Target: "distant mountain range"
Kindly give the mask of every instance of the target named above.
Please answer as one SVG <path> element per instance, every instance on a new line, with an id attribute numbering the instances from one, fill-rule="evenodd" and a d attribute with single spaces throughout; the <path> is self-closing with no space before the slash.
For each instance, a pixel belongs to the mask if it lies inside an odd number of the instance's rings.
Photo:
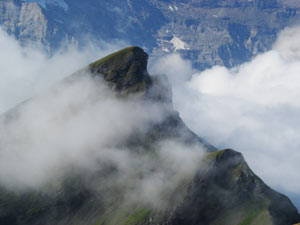
<path id="1" fill-rule="evenodd" d="M 191 59 L 196 67 L 202 69 L 215 65 L 223 65 L 230 67 L 246 61 L 259 53 L 270 49 L 279 31 L 288 26 L 292 26 L 300 23 L 300 3 L 296 0 L 169 0 L 129 0 L 125 1 L 113 0 L 109 1 L 103 0 L 87 0 L 83 2 L 79 0 L 2 0 L 0 4 L 0 23 L 9 33 L 13 34 L 24 43 L 32 41 L 39 44 L 51 52 L 66 43 L 74 43 L 83 46 L 87 37 L 96 40 L 100 39 L 105 41 L 122 40 L 130 44 L 142 46 L 153 55 L 159 55 L 168 53 L 177 52 L 186 58 Z"/>

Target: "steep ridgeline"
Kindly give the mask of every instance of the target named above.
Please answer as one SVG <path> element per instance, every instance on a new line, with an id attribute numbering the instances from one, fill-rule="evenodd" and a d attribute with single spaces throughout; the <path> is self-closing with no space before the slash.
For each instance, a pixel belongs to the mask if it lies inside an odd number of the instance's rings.
<path id="1" fill-rule="evenodd" d="M 279 31 L 288 26 L 299 25 L 300 19 L 300 5 L 298 0 L 170 0 L 130 0 L 126 1 L 114 0 L 109 1 L 105 0 L 52 0 L 1 0 L 0 5 L 0 25 L 24 43 L 34 41 L 50 51 L 54 51 L 60 44 L 71 43 L 81 46 L 85 44 L 87 37 L 92 37 L 109 42 L 113 40 L 122 40 L 135 45 L 143 46 L 154 55 L 158 55 L 176 52 L 189 59 L 199 68 L 203 69 L 215 65 L 223 65 L 230 67 L 246 61 L 258 54 L 271 48 Z"/>
<path id="2" fill-rule="evenodd" d="M 149 76 L 147 69 L 147 63 L 148 55 L 141 49 L 137 47 L 130 47 L 117 52 L 91 64 L 86 68 L 74 74 L 62 82 L 70 84 L 86 76 L 96 83 L 105 83 L 119 101 L 142 101 L 145 105 L 161 106 L 166 114 L 161 121 L 152 121 L 145 132 L 138 131 L 133 133 L 122 143 L 122 147 L 129 149 L 130 156 L 137 165 L 132 171 L 125 173 L 119 173 L 120 168 L 116 167 L 108 161 L 99 164 L 91 170 L 71 168 L 69 173 L 64 174 L 60 185 L 47 184 L 36 189 L 14 190 L 3 185 L 0 192 L 0 224 L 7 225 L 101 225 L 148 225 L 152 224 L 161 225 L 221 225 L 292 225 L 300 221 L 300 216 L 288 198 L 271 189 L 251 171 L 241 154 L 232 150 L 217 151 L 214 147 L 206 143 L 187 128 L 177 113 L 172 107 L 172 94 L 166 78 L 162 76 Z M 184 165 L 186 154 L 180 155 L 179 164 L 165 163 L 165 159 L 178 152 L 178 146 L 183 146 L 185 154 L 203 152 L 198 162 L 194 157 L 190 157 Z M 33 99 L 16 108 L 13 116 L 5 115 L 7 121 L 15 119 L 22 110 L 18 109 L 28 105 Z M 170 142 L 176 143 L 161 147 L 161 143 Z M 160 151 L 167 150 L 168 154 L 161 157 Z M 137 184 L 146 184 L 141 188 L 137 188 Z M 168 174 L 162 179 L 158 179 L 163 174 Z M 188 170 L 191 165 L 195 165 L 194 169 Z M 167 170 L 171 166 L 176 170 Z M 102 126 L 95 122 L 94 126 Z M 158 195 L 153 194 L 160 190 Z M 122 155 L 124 162 L 126 157 Z M 140 183 L 143 179 L 147 181 Z M 160 176 L 150 176 L 155 174 Z"/>

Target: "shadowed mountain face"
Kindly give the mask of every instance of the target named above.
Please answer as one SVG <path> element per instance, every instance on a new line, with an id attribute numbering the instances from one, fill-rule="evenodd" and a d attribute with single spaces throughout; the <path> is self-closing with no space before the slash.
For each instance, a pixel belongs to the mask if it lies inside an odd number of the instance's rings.
<path id="1" fill-rule="evenodd" d="M 209 163 L 209 169 L 196 174 L 191 183 L 182 205 L 177 208 L 171 224 L 251 224 L 293 224 L 300 219 L 296 209 L 292 207 L 290 200 L 286 197 L 272 190 L 261 181 L 249 168 L 241 153 L 228 149 L 226 150 L 209 153 L 207 156 Z"/>
<path id="2" fill-rule="evenodd" d="M 191 59 L 196 67 L 203 69 L 215 65 L 223 65 L 230 67 L 246 61 L 259 53 L 270 49 L 279 31 L 285 27 L 299 24 L 300 6 L 299 1 L 287 0 L 234 0 L 230 1 L 220 0 L 147 0 L 143 1 L 137 0 L 120 1 L 116 0 L 109 1 L 103 0 L 87 0 L 83 2 L 79 0 L 59 0 L 55 1 L 41 0 L 5 0 L 0 2 L 0 23 L 5 30 L 14 35 L 24 43 L 32 41 L 39 44 L 51 52 L 64 43 L 73 43 L 81 46 L 85 44 L 87 37 L 92 37 L 96 40 L 101 39 L 105 41 L 122 40 L 134 45 L 144 46 L 151 54 L 156 55 L 177 52 L 186 58 Z"/>
<path id="3" fill-rule="evenodd" d="M 106 81 L 112 85 L 112 89 L 122 94 L 126 95 L 138 92 L 145 92 L 149 89 L 152 82 L 150 77 L 147 71 L 147 67 L 148 55 L 143 51 L 139 48 L 133 47 L 134 48 L 125 49 L 115 54 L 110 55 L 104 58 L 89 65 L 89 69 L 94 76 L 101 74 L 105 81 Z"/>
<path id="4" fill-rule="evenodd" d="M 142 131 L 140 126 L 135 126 L 128 136 L 121 139 L 116 136 L 104 145 L 99 145 L 102 133 L 89 140 L 95 130 L 91 127 L 102 127 L 103 123 L 97 123 L 97 116 L 93 118 L 94 122 L 84 133 L 88 139 L 84 139 L 85 154 L 93 153 L 93 157 L 99 160 L 91 169 L 86 164 L 80 167 L 73 165 L 59 178 L 59 182 L 55 179 L 36 188 L 16 189 L 2 185 L 0 193 L 0 224 L 11 225 L 44 225 L 123 224 L 134 225 L 157 224 L 180 225 L 235 224 L 251 225 L 265 224 L 284 225 L 295 224 L 300 221 L 300 216 L 288 198 L 271 189 L 251 171 L 241 154 L 233 150 L 217 150 L 189 130 L 172 107 L 171 90 L 165 76 L 149 76 L 147 69 L 147 54 L 139 47 L 130 47 L 108 56 L 73 74 L 58 85 L 66 89 L 74 84 L 85 85 L 84 81 L 85 77 L 95 85 L 96 92 L 87 95 L 93 106 L 108 100 L 109 93 L 97 92 L 97 88 L 101 89 L 103 84 L 120 103 L 140 102 L 151 107 L 136 114 L 155 114 L 163 112 L 161 119 L 152 119 Z M 68 117 L 77 116 L 87 105 L 79 100 L 79 105 L 64 102 L 63 107 L 69 112 L 60 115 L 61 123 L 68 121 Z M 38 100 L 33 98 L 4 115 L 7 126 L 22 116 L 22 111 Z M 107 154 L 119 154 L 122 163 L 116 164 L 116 158 L 102 159 Z M 53 101 L 58 108 L 60 97 L 53 99 L 46 98 L 45 101 Z M 184 153 L 175 160 L 171 160 L 180 150 Z M 81 126 L 86 127 L 85 120 L 79 117 Z M 105 116 L 118 120 L 122 117 L 122 113 L 116 117 Z M 117 107 L 107 103 L 106 107 Z M 83 154 L 79 160 L 86 160 Z M 156 106 L 159 110 L 151 111 Z M 77 150 L 76 145 L 72 145 L 73 149 Z M 120 147 L 120 152 L 113 150 Z M 55 144 L 47 147 L 55 148 Z M 93 152 L 88 151 L 92 146 Z M 51 124 L 57 121 L 52 119 Z M 129 161 L 130 165 L 123 164 Z M 75 132 L 68 129 L 69 133 Z M 38 99 L 44 99 L 41 95 Z M 67 132 L 63 136 L 68 137 Z M 52 137 L 46 137 L 45 141 Z M 97 157 L 101 152 L 101 157 Z"/>

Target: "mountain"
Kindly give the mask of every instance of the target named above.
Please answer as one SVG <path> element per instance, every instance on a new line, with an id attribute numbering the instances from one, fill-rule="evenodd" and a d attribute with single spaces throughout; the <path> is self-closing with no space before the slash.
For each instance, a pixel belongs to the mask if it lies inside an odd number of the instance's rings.
<path id="1" fill-rule="evenodd" d="M 147 0 L 143 1 L 135 0 L 122 1 L 114 0 L 110 1 L 100 0 L 87 0 L 83 2 L 78 0 L 58 0 L 54 1 L 42 0 L 5 0 L 0 2 L 0 23 L 3 28 L 23 42 L 33 42 L 39 44 L 51 52 L 66 43 L 72 43 L 80 46 L 86 43 L 86 39 L 101 40 L 109 42 L 113 40 L 122 40 L 134 45 L 142 46 L 153 55 L 159 55 L 176 52 L 193 62 L 196 67 L 202 69 L 216 65 L 234 66 L 251 59 L 255 55 L 270 49 L 279 31 L 285 27 L 300 24 L 300 5 L 298 1 L 290 0 L 196 0 Z"/>
<path id="2" fill-rule="evenodd" d="M 164 116 L 159 119 L 150 120 L 142 131 L 139 123 L 127 137 L 119 139 L 116 133 L 104 151 L 110 155 L 115 154 L 114 149 L 118 147 L 122 149 L 117 158 L 122 160 L 120 166 L 111 158 L 95 164 L 92 170 L 74 165 L 62 175 L 59 186 L 52 181 L 37 188 L 15 189 L 2 185 L 0 193 L 0 224 L 13 225 L 84 224 L 123 224 L 138 225 L 142 224 L 195 225 L 219 224 L 226 225 L 233 224 L 254 225 L 265 224 L 284 225 L 295 224 L 300 221 L 300 214 L 287 197 L 273 190 L 252 172 L 241 153 L 230 149 L 218 150 L 193 133 L 184 123 L 172 106 L 172 91 L 165 76 L 150 76 L 147 71 L 148 56 L 140 47 L 129 47 L 97 61 L 68 77 L 59 84 L 62 89 L 53 88 L 55 93 L 63 92 L 74 85 L 85 86 L 84 79 L 91 81 L 96 89 L 93 95 L 87 94 L 90 106 L 97 105 L 99 101 L 108 101 L 108 93 L 96 91 L 104 85 L 116 101 L 127 104 L 131 102 L 149 106 L 148 110 L 131 113 L 152 115 L 151 109 L 158 107 L 156 113 L 162 111 Z M 54 101 L 54 106 L 58 107 L 60 99 L 66 96 L 59 96 L 54 99 L 41 95 L 28 100 L 4 115 L 5 126 L 9 127 L 11 123 L 14 124 L 25 110 L 34 115 L 33 122 L 42 111 L 30 108 L 30 105 L 41 101 Z M 77 104 L 64 102 L 63 106 L 67 113 L 46 120 L 50 124 L 67 121 L 70 116 L 76 116 L 89 105 L 79 100 Z M 97 140 L 95 146 L 88 142 L 84 142 L 85 154 L 91 153 L 86 150 L 91 147 L 99 153 L 103 151 L 97 146 Z M 121 173 L 127 155 L 134 168 Z M 183 149 L 184 155 L 179 154 L 177 161 L 169 161 L 178 151 L 179 147 Z M 84 133 L 86 138 L 93 135 L 94 130 L 89 127 Z M 105 125 L 97 123 L 97 118 L 92 118 L 94 127 Z M 76 102 L 76 89 L 71 94 L 71 100 Z M 122 113 L 113 119 L 118 120 L 117 124 L 123 124 L 120 120 Z M 84 120 L 80 117 L 81 130 L 85 128 Z M 42 135 L 44 141 L 51 137 Z M 106 107 L 117 107 L 109 103 Z M 102 139 L 97 134 L 95 140 Z M 167 149 L 166 155 L 160 154 Z M 61 145 L 54 145 L 49 148 L 54 148 Z M 190 158 L 185 158 L 188 154 L 192 154 Z M 85 94 L 83 90 L 78 96 Z M 141 190 L 138 184 L 143 184 Z M 106 114 L 107 120 L 111 118 Z M 84 156 L 79 159 L 84 161 Z M 108 127 L 105 131 L 110 132 Z M 94 153 L 93 158 L 98 156 Z"/>

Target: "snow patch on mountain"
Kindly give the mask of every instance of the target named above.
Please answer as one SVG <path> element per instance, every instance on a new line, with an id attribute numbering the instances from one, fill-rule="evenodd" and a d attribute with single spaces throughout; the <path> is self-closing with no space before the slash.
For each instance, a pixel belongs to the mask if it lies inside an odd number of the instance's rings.
<path id="1" fill-rule="evenodd" d="M 169 9 L 174 12 L 174 11 L 178 11 L 178 8 L 175 4 L 173 7 L 170 5 L 169 4 Z"/>
<path id="2" fill-rule="evenodd" d="M 187 50 L 189 49 L 188 45 L 177 37 L 176 36 L 172 36 L 174 37 L 170 40 L 170 43 L 172 43 L 174 48 L 175 48 L 175 51 L 180 50 Z"/>
<path id="3" fill-rule="evenodd" d="M 62 8 L 66 13 L 69 9 L 69 7 L 67 3 L 63 0 L 22 0 L 22 2 L 32 3 L 36 2 L 35 3 L 39 4 L 42 8 L 47 9 L 47 5 L 52 5 Z"/>

